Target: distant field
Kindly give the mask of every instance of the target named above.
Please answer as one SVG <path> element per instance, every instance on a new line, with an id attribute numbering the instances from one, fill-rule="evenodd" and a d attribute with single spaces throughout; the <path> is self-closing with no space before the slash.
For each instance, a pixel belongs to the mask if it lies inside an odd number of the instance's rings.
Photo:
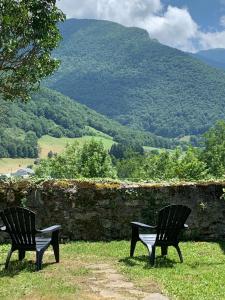
<path id="1" fill-rule="evenodd" d="M 156 151 L 158 151 L 160 153 L 164 151 L 169 151 L 170 152 L 174 150 L 162 148 L 158 148 L 146 146 L 145 146 L 143 147 L 145 152 Z"/>
<path id="2" fill-rule="evenodd" d="M 187 135 L 188 136 L 184 136 L 178 140 L 181 142 L 190 142 L 191 136 Z"/>
<path id="3" fill-rule="evenodd" d="M 34 161 L 34 159 L 22 159 L 24 158 L 18 159 L 7 158 L 4 158 L 0 159 L 0 173 L 10 173 L 14 172 L 19 169 L 22 168 L 29 166 L 27 165 L 32 165 Z"/>
<path id="4" fill-rule="evenodd" d="M 46 158 L 49 151 L 53 151 L 55 153 L 60 153 L 64 150 L 67 145 L 72 143 L 76 141 L 82 144 L 87 141 L 89 141 L 92 139 L 99 141 L 101 141 L 104 145 L 106 149 L 110 149 L 113 143 L 114 144 L 115 143 L 110 136 L 104 135 L 106 136 L 86 136 L 79 138 L 68 138 L 64 137 L 60 138 L 56 138 L 46 135 L 40 138 L 38 142 L 40 149 L 40 158 Z M 28 165 L 32 165 L 34 161 L 34 159 L 22 159 L 4 158 L 0 159 L 0 174 L 3 173 L 10 173 L 14 172 L 20 168 L 28 167 L 26 166 Z"/>
<path id="5" fill-rule="evenodd" d="M 112 145 L 114 142 L 112 139 L 98 136 L 86 136 L 79 138 L 66 138 L 64 137 L 60 138 L 56 138 L 46 135 L 44 136 L 43 136 L 39 139 L 38 143 L 40 147 L 40 157 L 43 158 L 47 157 L 48 152 L 51 151 L 58 153 L 60 153 L 64 150 L 67 145 L 72 143 L 76 141 L 82 144 L 87 141 L 89 141 L 92 139 L 99 141 L 101 141 L 104 145 L 106 149 L 110 149 Z"/>
<path id="6" fill-rule="evenodd" d="M 110 136 L 104 135 L 99 132 L 99 136 L 86 136 L 79 138 L 68 138 L 64 137 L 60 138 L 50 137 L 52 136 L 45 135 L 40 138 L 38 142 L 40 149 L 40 155 L 39 153 L 40 158 L 46 158 L 49 151 L 56 153 L 60 153 L 64 150 L 67 145 L 72 143 L 76 141 L 82 144 L 87 141 L 89 141 L 92 139 L 102 142 L 106 149 L 110 149 L 113 144 L 115 143 Z M 20 168 L 28 167 L 26 165 L 32 165 L 35 159 L 20 159 L 4 158 L 0 160 L 0 173 L 9 173 L 14 172 Z M 151 151 L 156 150 L 160 152 L 167 149 L 154 148 L 145 146 L 144 149 L 147 152 Z"/>

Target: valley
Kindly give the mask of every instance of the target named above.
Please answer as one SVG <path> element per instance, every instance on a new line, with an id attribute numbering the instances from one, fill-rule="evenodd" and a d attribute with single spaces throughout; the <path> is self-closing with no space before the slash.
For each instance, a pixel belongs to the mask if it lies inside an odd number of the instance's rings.
<path id="1" fill-rule="evenodd" d="M 215 124 L 217 120 L 225 118 L 225 72 L 203 62 L 198 58 L 176 49 L 160 44 L 157 40 L 151 39 L 146 31 L 140 28 L 126 27 L 116 23 L 107 21 L 69 19 L 60 26 L 63 39 L 59 47 L 55 51 L 55 56 L 61 59 L 61 65 L 58 71 L 48 80 L 47 85 L 51 88 L 55 89 L 75 100 L 120 123 L 131 128 L 142 130 L 164 137 L 180 137 L 188 135 L 198 135 L 202 134 Z"/>
<path id="2" fill-rule="evenodd" d="M 43 83 L 39 92 L 33 94 L 27 103 L 15 102 L 11 103 L 0 100 L 1 110 L 0 123 L 0 173 L 30 165 L 37 157 L 45 158 L 49 152 L 60 153 L 64 150 L 67 144 L 77 140 L 81 144 L 92 139 L 102 142 L 108 151 L 114 143 L 127 144 L 131 143 L 144 146 L 145 152 L 156 151 L 160 152 L 164 149 L 173 149 L 179 146 L 183 148 L 190 144 L 200 146 L 198 142 L 203 134 L 218 121 L 225 118 L 225 72 L 220 70 L 201 61 L 200 56 L 212 60 L 213 54 L 217 62 L 223 58 L 224 51 L 205 51 L 194 56 L 176 49 L 161 44 L 157 41 L 150 38 L 146 31 L 138 28 L 129 28 L 113 22 L 106 21 L 69 19 L 59 26 L 63 37 L 59 48 L 55 50 L 54 55 L 61 60 L 61 66 L 55 74 Z"/>

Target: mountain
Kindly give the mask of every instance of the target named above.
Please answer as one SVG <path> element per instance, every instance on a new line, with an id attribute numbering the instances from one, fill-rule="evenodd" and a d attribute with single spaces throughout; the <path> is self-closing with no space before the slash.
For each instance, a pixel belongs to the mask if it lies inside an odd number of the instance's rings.
<path id="1" fill-rule="evenodd" d="M 125 27 L 116 23 L 106 21 L 69 19 L 59 26 L 63 36 L 60 47 L 55 51 L 55 56 L 61 59 L 62 63 L 60 68 L 48 82 L 48 86 L 54 89 L 123 124 L 134 128 L 148 131 L 164 137 L 172 137 L 202 134 L 218 120 L 225 118 L 225 73 L 209 66 L 188 54 L 173 48 L 161 44 L 155 40 L 151 39 L 145 30 Z"/>
<path id="2" fill-rule="evenodd" d="M 216 48 L 218 49 L 212 49 L 196 52 L 198 53 L 192 54 L 197 58 L 198 58 L 204 62 L 211 66 L 225 70 L 225 49 L 221 48 Z"/>
<path id="3" fill-rule="evenodd" d="M 0 100 L 0 107 L 1 111 L 0 118 L 0 157 L 37 157 L 37 139 L 46 134 L 55 137 L 60 137 L 64 136 L 71 137 L 80 137 L 86 135 L 95 135 L 99 132 L 109 135 L 116 142 L 136 142 L 142 145 L 147 145 L 157 147 L 162 147 L 166 148 L 175 146 L 176 142 L 151 134 L 128 128 L 98 113 L 55 91 L 46 88 L 41 90 L 38 94 L 33 95 L 31 100 L 27 103 L 12 103 Z"/>

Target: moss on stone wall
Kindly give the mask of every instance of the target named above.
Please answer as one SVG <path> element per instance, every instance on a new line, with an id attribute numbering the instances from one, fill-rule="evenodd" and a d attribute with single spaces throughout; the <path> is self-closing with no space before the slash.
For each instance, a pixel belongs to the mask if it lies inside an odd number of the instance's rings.
<path id="1" fill-rule="evenodd" d="M 223 198 L 225 182 L 171 183 L 141 183 L 137 184 L 105 181 L 57 180 L 35 181 L 24 180 L 16 181 L 0 182 L 0 210 L 8 206 L 21 205 L 26 206 L 38 213 L 37 222 L 40 227 L 48 226 L 54 224 L 62 224 L 62 238 L 67 240 L 70 239 L 99 240 L 122 239 L 130 237 L 130 222 L 134 220 L 154 224 L 157 219 L 157 213 L 159 209 L 168 204 L 183 204 L 188 206 L 193 210 L 188 220 L 189 227 L 188 236 L 203 239 L 225 239 L 225 202 Z"/>

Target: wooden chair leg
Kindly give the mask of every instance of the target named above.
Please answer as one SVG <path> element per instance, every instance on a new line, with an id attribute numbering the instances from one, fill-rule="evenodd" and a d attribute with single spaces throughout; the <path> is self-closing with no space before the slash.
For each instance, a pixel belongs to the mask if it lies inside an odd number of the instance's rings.
<path id="1" fill-rule="evenodd" d="M 52 233 L 52 238 L 51 243 L 53 248 L 55 259 L 58 264 L 59 260 L 59 231 L 56 231 Z"/>
<path id="2" fill-rule="evenodd" d="M 44 252 L 45 251 L 36 251 L 36 271 L 37 271 L 41 270 L 42 266 L 42 260 Z"/>
<path id="3" fill-rule="evenodd" d="M 5 269 L 8 269 L 9 262 L 11 257 L 14 250 L 15 249 L 11 248 L 8 253 L 5 265 Z"/>
<path id="4" fill-rule="evenodd" d="M 130 250 L 130 257 L 133 257 L 136 245 L 137 241 L 137 239 L 131 239 Z"/>
<path id="5" fill-rule="evenodd" d="M 167 255 L 168 251 L 168 246 L 161 246 L 161 255 L 163 256 Z"/>
<path id="6" fill-rule="evenodd" d="M 150 259 L 150 263 L 153 267 L 155 263 L 155 246 L 153 246 L 151 250 Z"/>
<path id="7" fill-rule="evenodd" d="M 19 250 L 19 260 L 22 261 L 25 257 L 25 250 Z"/>
<path id="8" fill-rule="evenodd" d="M 179 247 L 179 245 L 175 245 L 175 247 L 178 253 L 180 260 L 181 263 L 183 263 L 183 259 L 181 251 Z"/>
<path id="9" fill-rule="evenodd" d="M 139 231 L 138 227 L 134 226 L 132 226 L 132 234 L 130 248 L 130 257 L 133 257 L 137 241 L 139 240 Z"/>

